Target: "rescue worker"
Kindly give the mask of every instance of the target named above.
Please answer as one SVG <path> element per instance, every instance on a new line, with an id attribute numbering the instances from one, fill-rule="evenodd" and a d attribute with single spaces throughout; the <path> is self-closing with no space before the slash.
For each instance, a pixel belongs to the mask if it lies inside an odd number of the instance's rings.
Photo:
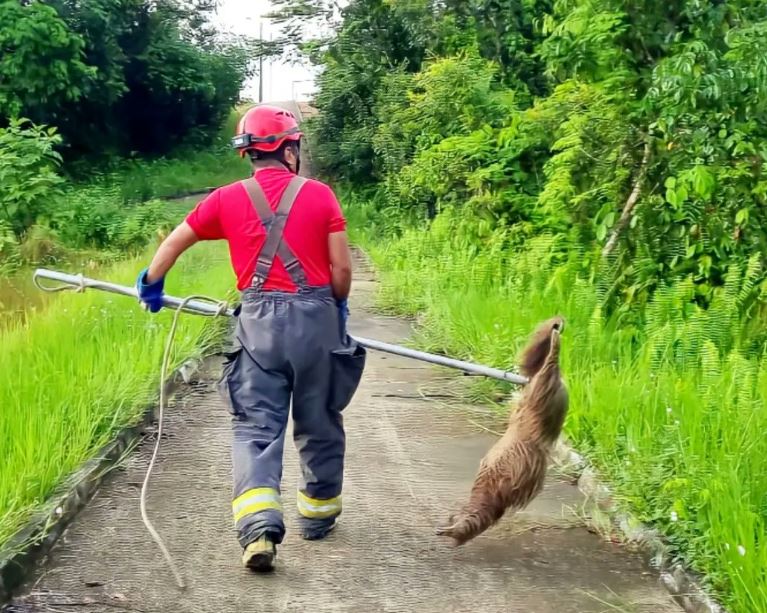
<path id="1" fill-rule="evenodd" d="M 285 535 L 281 489 L 283 446 L 292 399 L 293 435 L 302 468 L 296 502 L 303 539 L 322 539 L 333 529 L 342 509 L 341 499 L 346 439 L 341 415 L 356 390 L 365 367 L 366 351 L 346 334 L 347 300 L 351 285 L 351 258 L 344 215 L 331 188 L 324 183 L 299 176 L 301 132 L 293 114 L 279 107 L 259 104 L 246 112 L 241 119 L 232 146 L 251 159 L 254 172 L 250 178 L 221 187 L 210 193 L 162 243 L 148 267 L 141 271 L 136 282 L 140 300 L 149 311 L 157 312 L 161 307 L 165 277 L 179 256 L 197 241 L 226 239 L 241 296 L 233 351 L 228 352 L 219 388 L 232 416 L 233 440 L 232 452 L 234 488 L 232 510 L 239 541 L 243 549 L 242 563 L 255 572 L 273 570 L 277 547 Z"/>

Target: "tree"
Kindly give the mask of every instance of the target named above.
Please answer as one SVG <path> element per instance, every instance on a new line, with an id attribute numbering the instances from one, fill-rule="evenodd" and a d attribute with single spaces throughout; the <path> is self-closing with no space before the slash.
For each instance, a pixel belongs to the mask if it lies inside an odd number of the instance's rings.
<path id="1" fill-rule="evenodd" d="M 53 8 L 37 2 L 24 5 L 15 0 L 0 0 L 0 117 L 7 118 L 17 116 L 22 112 L 37 121 L 56 114 L 59 107 L 83 98 L 87 81 L 95 75 L 95 69 L 85 64 L 85 43 L 81 36 L 71 31 Z"/>
<path id="2" fill-rule="evenodd" d="M 248 73 L 248 39 L 235 43 L 219 38 L 208 21 L 215 6 L 214 0 L 175 0 L 159 3 L 148 0 L 51 0 L 20 3 L 15 0 L 0 0 L 0 46 L 3 50 L 0 65 L 0 115 L 7 117 L 21 114 L 35 121 L 56 125 L 63 139 L 63 150 L 67 158 L 96 154 L 164 153 L 182 143 L 202 142 L 218 129 L 239 96 L 239 90 Z"/>

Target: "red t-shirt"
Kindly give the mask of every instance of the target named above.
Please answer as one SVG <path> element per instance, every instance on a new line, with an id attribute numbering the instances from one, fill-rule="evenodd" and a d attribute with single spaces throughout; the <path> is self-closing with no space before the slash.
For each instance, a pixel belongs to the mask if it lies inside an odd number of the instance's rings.
<path id="1" fill-rule="evenodd" d="M 251 285 L 257 258 L 266 237 L 266 232 L 246 191 L 239 181 L 216 189 L 200 202 L 185 220 L 200 240 L 227 240 L 232 265 L 237 278 L 237 289 L 243 290 Z M 321 182 L 309 178 L 300 190 L 285 225 L 283 238 L 299 261 L 310 285 L 328 285 L 332 281 L 328 244 L 328 234 L 346 230 L 346 222 L 339 203 L 330 187 Z M 255 175 L 273 211 L 277 209 L 281 197 L 293 175 L 288 169 L 268 167 L 257 170 Z M 294 292 L 298 289 L 286 271 L 277 254 L 263 288 L 272 290 Z"/>

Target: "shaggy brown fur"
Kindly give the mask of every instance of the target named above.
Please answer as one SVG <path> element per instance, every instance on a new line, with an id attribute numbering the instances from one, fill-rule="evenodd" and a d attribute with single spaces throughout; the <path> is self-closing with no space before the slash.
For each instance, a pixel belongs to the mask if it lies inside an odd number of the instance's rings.
<path id="1" fill-rule="evenodd" d="M 482 460 L 467 504 L 455 515 L 450 518 L 451 525 L 439 528 L 436 534 L 450 537 L 456 547 L 474 538 L 492 526 L 509 510 L 516 512 L 527 506 L 540 492 L 543 486 L 550 452 L 562 429 L 568 407 L 568 393 L 559 368 L 560 335 L 564 328 L 564 318 L 555 317 L 542 323 L 536 330 L 521 359 L 521 372 L 531 379 L 523 392 L 516 411 L 512 412 L 507 430 Z"/>

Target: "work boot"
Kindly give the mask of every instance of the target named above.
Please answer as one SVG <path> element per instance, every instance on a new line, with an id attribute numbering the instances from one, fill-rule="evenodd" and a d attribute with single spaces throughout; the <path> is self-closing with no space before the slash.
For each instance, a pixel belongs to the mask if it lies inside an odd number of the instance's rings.
<path id="1" fill-rule="evenodd" d="M 242 562 L 245 567 L 255 572 L 263 573 L 272 571 L 274 567 L 274 561 L 276 557 L 276 546 L 267 535 L 262 537 L 248 545 L 243 552 Z"/>
<path id="2" fill-rule="evenodd" d="M 320 540 L 326 537 L 330 532 L 334 530 L 338 522 L 338 518 L 333 518 L 332 521 L 323 520 L 323 521 L 314 520 L 304 521 L 301 531 L 302 538 L 305 540 Z"/>

